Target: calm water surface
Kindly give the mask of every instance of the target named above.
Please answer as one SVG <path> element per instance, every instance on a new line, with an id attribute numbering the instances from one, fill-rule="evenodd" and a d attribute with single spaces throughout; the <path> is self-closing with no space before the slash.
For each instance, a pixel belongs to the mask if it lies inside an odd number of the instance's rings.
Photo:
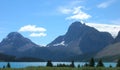
<path id="1" fill-rule="evenodd" d="M 22 68 L 30 66 L 46 66 L 46 63 L 48 62 L 10 62 L 12 68 Z M 113 68 L 114 67 L 116 66 L 116 63 L 110 62 L 106 62 L 104 63 L 105 67 L 109 67 L 111 64 Z M 57 64 L 67 64 L 68 65 L 72 63 L 70 62 L 52 62 L 55 67 Z M 80 64 L 80 66 L 82 66 L 87 62 L 74 62 L 74 63 L 76 67 Z M 5 65 L 7 65 L 7 62 L 0 62 L 0 68 L 1 68 Z"/>

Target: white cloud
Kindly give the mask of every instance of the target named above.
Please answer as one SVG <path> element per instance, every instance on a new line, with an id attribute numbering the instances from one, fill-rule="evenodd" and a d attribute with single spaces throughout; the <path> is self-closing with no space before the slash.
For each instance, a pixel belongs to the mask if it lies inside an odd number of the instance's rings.
<path id="1" fill-rule="evenodd" d="M 86 13 L 81 10 L 82 7 L 80 6 L 78 7 L 76 7 L 73 9 L 72 16 L 67 17 L 66 19 L 71 20 L 71 19 L 80 20 L 85 20 L 91 18 L 92 16 Z"/>
<path id="2" fill-rule="evenodd" d="M 94 23 L 87 23 L 85 24 L 95 28 L 100 31 L 105 32 L 107 32 L 112 33 L 110 34 L 114 37 L 116 37 L 118 33 L 120 30 L 120 25 L 107 24 Z"/>
<path id="3" fill-rule="evenodd" d="M 88 14 L 81 10 L 85 8 L 82 6 L 77 6 L 79 7 L 70 8 L 60 7 L 59 10 L 62 14 L 67 14 L 71 16 L 66 17 L 66 20 L 86 20 L 92 17 L 92 16 Z"/>
<path id="4" fill-rule="evenodd" d="M 115 0 L 108 0 L 108 1 L 101 3 L 98 5 L 96 6 L 99 8 L 106 8 L 110 6 L 111 4 L 115 2 Z"/>
<path id="5" fill-rule="evenodd" d="M 70 14 L 72 11 L 73 10 L 63 7 L 59 7 L 59 9 L 58 9 L 61 13 L 66 14 Z"/>
<path id="6" fill-rule="evenodd" d="M 86 20 L 92 17 L 91 15 L 83 11 L 84 10 L 85 10 L 87 9 L 83 6 L 80 5 L 86 1 L 84 0 L 73 0 L 68 2 L 66 2 L 68 3 L 64 5 L 57 8 L 59 12 L 63 13 L 61 14 L 65 14 L 68 16 L 64 19 L 69 20 Z"/>
<path id="7" fill-rule="evenodd" d="M 47 35 L 46 33 L 33 33 L 28 36 L 35 37 L 43 37 Z"/>
<path id="8" fill-rule="evenodd" d="M 47 30 L 45 28 L 41 27 L 36 27 L 36 25 L 28 25 L 21 27 L 19 30 L 19 32 L 45 32 Z"/>
<path id="9" fill-rule="evenodd" d="M 46 29 L 42 27 L 36 27 L 36 25 L 27 25 L 22 27 L 17 31 L 22 32 L 28 32 L 32 33 L 28 36 L 35 37 L 43 37 L 47 35 L 45 32 L 46 32 Z"/>

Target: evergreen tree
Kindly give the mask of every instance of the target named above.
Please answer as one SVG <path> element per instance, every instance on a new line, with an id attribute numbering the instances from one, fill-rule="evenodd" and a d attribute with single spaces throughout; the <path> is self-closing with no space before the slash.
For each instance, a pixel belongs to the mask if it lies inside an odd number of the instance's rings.
<path id="1" fill-rule="evenodd" d="M 74 62 L 73 60 L 70 65 L 70 67 L 75 67 Z"/>
<path id="2" fill-rule="evenodd" d="M 5 66 L 5 64 L 3 67 L 4 70 Z"/>
<path id="3" fill-rule="evenodd" d="M 102 59 L 100 59 L 97 64 L 97 67 L 104 67 L 104 65 L 102 61 Z"/>
<path id="4" fill-rule="evenodd" d="M 8 63 L 6 67 L 8 68 L 11 68 L 11 66 L 9 62 Z"/>
<path id="5" fill-rule="evenodd" d="M 79 63 L 78 68 L 80 68 L 80 64 Z"/>
<path id="6" fill-rule="evenodd" d="M 116 67 L 120 67 L 120 59 L 118 59 Z"/>
<path id="7" fill-rule="evenodd" d="M 112 65 L 109 65 L 109 68 L 112 68 Z"/>
<path id="8" fill-rule="evenodd" d="M 89 62 L 89 66 L 92 67 L 96 66 L 95 65 L 95 63 L 94 58 L 91 58 Z"/>
<path id="9" fill-rule="evenodd" d="M 51 60 L 47 61 L 47 65 L 45 66 L 52 67 L 53 67 L 53 65 L 51 61 L 49 61 Z"/>
<path id="10" fill-rule="evenodd" d="M 86 64 L 85 62 L 84 67 L 88 67 L 89 66 L 87 62 Z"/>

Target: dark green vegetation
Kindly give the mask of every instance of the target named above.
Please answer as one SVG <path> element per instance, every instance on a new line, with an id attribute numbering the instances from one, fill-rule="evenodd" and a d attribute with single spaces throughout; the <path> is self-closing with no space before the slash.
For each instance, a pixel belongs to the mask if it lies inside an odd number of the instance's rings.
<path id="1" fill-rule="evenodd" d="M 98 62 L 97 67 L 104 67 L 104 65 L 102 61 L 102 60 L 101 58 Z"/>
<path id="2" fill-rule="evenodd" d="M 117 65 L 115 66 L 120 67 L 120 58 L 117 62 Z"/>
<path id="3" fill-rule="evenodd" d="M 28 68 L 24 68 L 14 69 L 15 68 L 11 69 L 12 68 L 0 69 L 3 70 L 120 70 L 120 68 L 103 68 L 101 67 L 97 68 L 89 67 L 77 68 L 63 67 L 26 67 Z"/>
<path id="4" fill-rule="evenodd" d="M 89 66 L 92 67 L 96 66 L 95 65 L 94 57 L 93 59 L 92 57 L 89 63 Z"/>
<path id="5" fill-rule="evenodd" d="M 13 56 L 8 55 L 1 53 L 0 54 L 0 61 L 14 61 L 15 57 Z"/>
<path id="6" fill-rule="evenodd" d="M 8 61 L 15 62 L 43 62 L 45 60 L 36 58 L 31 57 L 27 57 L 17 58 L 14 56 L 8 55 L 1 53 L 0 54 L 0 61 L 2 62 L 6 61 L 4 62 L 10 62 Z"/>
<path id="7" fill-rule="evenodd" d="M 9 62 L 8 63 L 6 67 L 7 68 L 11 68 L 11 66 Z"/>

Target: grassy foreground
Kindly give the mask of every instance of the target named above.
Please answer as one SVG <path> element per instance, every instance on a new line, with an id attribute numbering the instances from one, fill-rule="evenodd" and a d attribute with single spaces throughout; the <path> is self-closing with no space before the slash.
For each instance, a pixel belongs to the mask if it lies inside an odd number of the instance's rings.
<path id="1" fill-rule="evenodd" d="M 17 69 L 11 68 L 0 69 L 1 70 L 120 70 L 120 68 L 100 68 L 86 67 L 78 68 L 64 67 L 29 67 L 25 68 L 21 68 Z"/>

